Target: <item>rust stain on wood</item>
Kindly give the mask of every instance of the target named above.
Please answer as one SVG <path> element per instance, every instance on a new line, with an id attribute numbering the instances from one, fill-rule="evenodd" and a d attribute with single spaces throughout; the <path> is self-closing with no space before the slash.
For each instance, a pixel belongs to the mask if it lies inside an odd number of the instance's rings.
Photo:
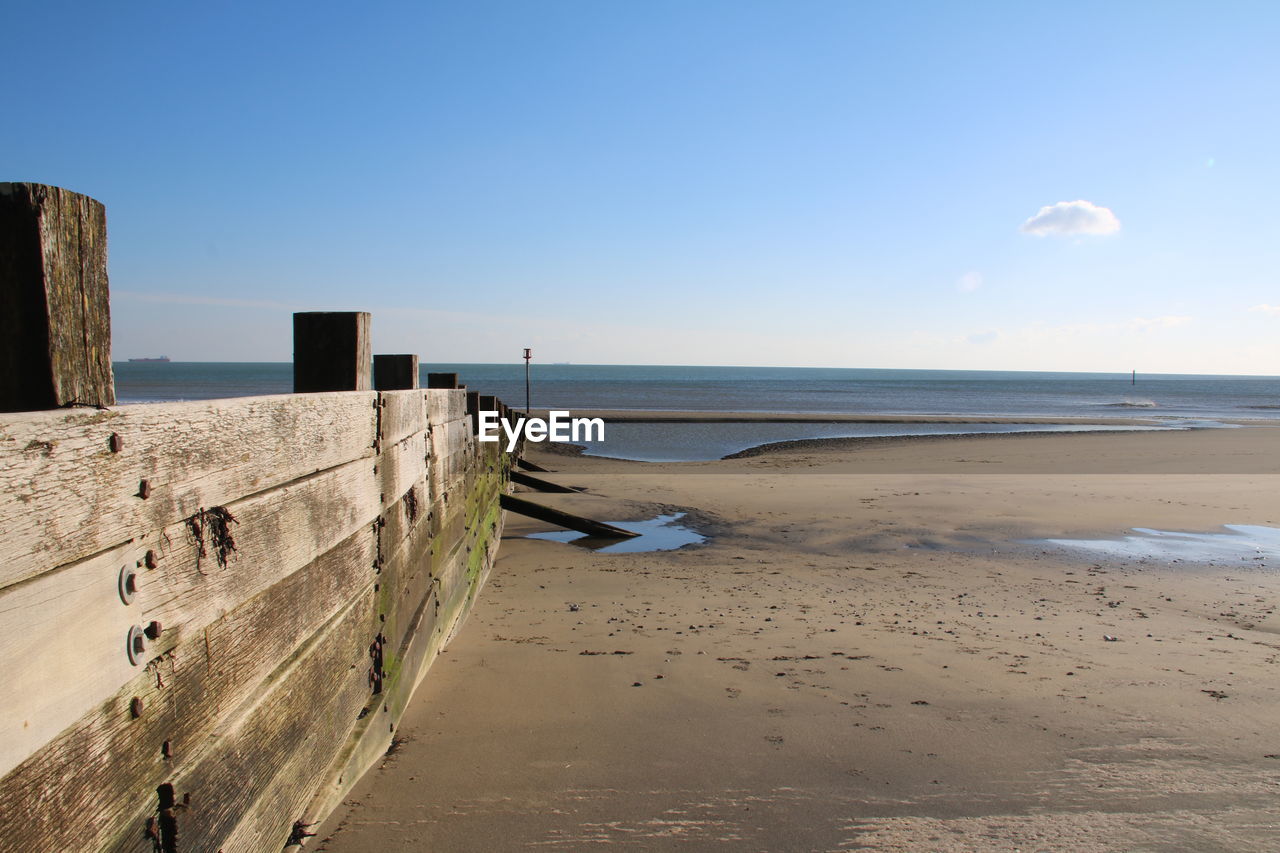
<path id="1" fill-rule="evenodd" d="M 202 561 L 207 556 L 206 539 L 214 551 L 215 557 L 220 567 L 227 568 L 229 556 L 237 550 L 235 541 L 229 526 L 238 522 L 225 506 L 216 506 L 208 509 L 203 508 L 186 521 L 191 542 L 197 546 L 196 566 L 198 570 Z"/>

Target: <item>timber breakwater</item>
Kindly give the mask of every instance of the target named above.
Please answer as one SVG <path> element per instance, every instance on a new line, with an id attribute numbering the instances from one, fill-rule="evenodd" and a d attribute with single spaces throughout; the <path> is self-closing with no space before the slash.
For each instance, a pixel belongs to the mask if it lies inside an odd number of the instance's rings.
<path id="1" fill-rule="evenodd" d="M 295 314 L 295 395 L 115 407 L 111 368 L 104 210 L 96 200 L 38 184 L 0 184 L 0 413 L 0 707 L 0 851 L 275 851 L 300 841 L 392 742 L 401 712 L 438 652 L 465 619 L 495 559 L 512 457 L 498 444 L 475 441 L 477 411 L 505 408 L 438 373 L 419 389 L 417 355 L 370 356 L 368 313 Z"/>

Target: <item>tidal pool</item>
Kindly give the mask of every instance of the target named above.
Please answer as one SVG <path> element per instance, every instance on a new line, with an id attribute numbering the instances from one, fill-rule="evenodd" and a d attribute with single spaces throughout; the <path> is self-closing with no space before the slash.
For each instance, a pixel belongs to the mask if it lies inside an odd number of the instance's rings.
<path id="1" fill-rule="evenodd" d="M 1133 528 L 1133 534 L 1117 539 L 1046 539 L 1039 542 L 1074 550 L 1079 550 L 1114 558 L 1206 563 L 1247 562 L 1265 568 L 1267 561 L 1280 560 L 1280 528 L 1256 525 L 1223 525 L 1224 533 L 1202 533 Z"/>
<path id="2" fill-rule="evenodd" d="M 636 537 L 622 540 L 594 537 L 576 531 L 566 530 L 529 534 L 526 538 L 565 542 L 605 553 L 631 553 L 672 550 L 691 544 L 699 544 L 706 541 L 706 537 L 689 528 L 672 523 L 684 517 L 686 513 L 676 513 L 639 521 L 608 521 L 614 526 L 640 534 Z"/>

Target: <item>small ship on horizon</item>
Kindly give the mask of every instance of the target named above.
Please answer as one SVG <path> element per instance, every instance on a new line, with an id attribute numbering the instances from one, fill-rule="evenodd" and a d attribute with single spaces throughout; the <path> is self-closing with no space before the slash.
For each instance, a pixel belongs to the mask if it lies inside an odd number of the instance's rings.
<path id="1" fill-rule="evenodd" d="M 128 362 L 133 363 L 168 363 L 172 360 L 167 356 L 156 357 L 130 358 L 129 357 Z"/>

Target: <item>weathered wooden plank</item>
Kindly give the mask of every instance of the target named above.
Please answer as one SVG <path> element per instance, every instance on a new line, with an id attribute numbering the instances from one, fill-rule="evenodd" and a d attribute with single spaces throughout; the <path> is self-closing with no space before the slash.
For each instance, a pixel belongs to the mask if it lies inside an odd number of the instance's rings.
<path id="1" fill-rule="evenodd" d="M 211 741 L 212 747 L 198 762 L 174 775 L 175 791 L 192 793 L 193 806 L 180 815 L 178 836 L 196 840 L 193 849 L 237 853 L 257 853 L 282 849 L 291 829 L 322 782 L 318 771 L 328 767 L 346 742 L 371 694 L 368 680 L 369 646 L 377 632 L 376 595 L 370 585 L 301 649 L 273 672 L 263 690 L 219 726 Z M 132 843 L 116 848 L 123 853 L 146 853 L 147 848 Z"/>
<path id="2" fill-rule="evenodd" d="M 330 773 L 338 772 L 338 781 L 318 788 L 316 802 L 336 802 L 335 794 L 352 781 L 346 777 L 364 769 L 376 760 L 398 717 L 418 681 L 425 673 L 427 660 L 456 632 L 466 615 L 491 566 L 499 538 L 501 514 L 491 497 L 499 491 L 500 480 L 492 476 L 479 481 L 480 489 L 489 495 L 488 507 L 479 523 L 466 528 L 461 541 L 457 542 L 452 563 L 457 566 L 455 587 L 442 607 L 437 608 L 435 595 L 428 596 L 419 607 L 421 616 L 396 652 L 388 651 L 388 664 L 394 671 L 387 674 L 381 705 L 366 705 L 374 716 L 351 728 L 347 746 L 333 754 Z M 318 757 L 323 754 L 318 747 L 324 740 L 313 736 L 306 743 L 311 752 L 291 757 L 292 766 L 281 769 L 262 797 L 255 798 L 249 814 L 221 845 L 223 851 L 268 849 L 288 831 L 288 823 L 281 818 L 293 815 L 298 793 L 303 790 Z M 420 543 L 410 534 L 403 553 L 391 556 L 392 566 L 408 567 L 416 565 Z M 381 595 L 377 608 L 380 616 L 394 604 Z M 382 583 L 390 583 L 392 590 L 405 587 L 383 574 Z M 425 645 L 415 632 L 431 630 Z M 271 719 L 287 715 L 286 711 L 276 709 Z M 413 602 L 419 600 L 416 592 L 405 591 Z M 380 731 L 383 719 L 389 724 L 385 735 Z M 237 749 L 234 756 L 242 756 L 244 749 Z M 386 631 L 386 622 L 377 623 Z M 249 771 L 243 767 L 238 777 Z"/>
<path id="3" fill-rule="evenodd" d="M 37 581 L 12 587 L 0 594 L 0 682 L 6 687 L 0 701 L 0 776 L 7 772 L 87 711 L 96 706 L 137 675 L 138 670 L 128 659 L 126 643 L 131 627 L 143 625 L 140 607 L 126 605 L 120 593 L 121 569 L 132 570 L 137 558 L 132 547 L 122 546 Z"/>
<path id="4" fill-rule="evenodd" d="M 460 587 L 465 587 L 469 556 L 468 544 L 464 541 L 454 542 L 452 547 L 433 560 L 432 575 L 437 583 L 437 591 L 442 603 L 450 600 Z"/>
<path id="5" fill-rule="evenodd" d="M 369 713 L 357 721 L 350 736 L 325 773 L 320 776 L 322 783 L 302 816 L 303 823 L 319 823 L 343 800 L 362 775 L 384 757 L 394 735 L 387 718 L 398 720 L 413 692 L 442 647 L 444 636 L 439 624 L 439 608 L 433 592 L 420 608 L 419 617 L 408 636 L 408 645 L 398 654 L 401 663 L 382 694 L 376 697 Z"/>
<path id="6" fill-rule="evenodd" d="M 379 438 L 382 445 L 394 443 L 409 435 L 427 429 L 426 404 L 423 391 L 419 390 L 380 392 Z"/>
<path id="7" fill-rule="evenodd" d="M 382 554 L 389 554 L 399 547 L 403 541 L 420 526 L 430 527 L 432 510 L 428 497 L 427 477 L 423 476 L 410 485 L 414 495 L 411 500 L 408 496 L 408 489 L 400 496 L 400 500 L 393 505 L 385 507 L 379 521 L 379 540 Z"/>
<path id="8" fill-rule="evenodd" d="M 442 459 L 434 460 L 429 472 L 430 499 L 433 505 L 448 508 L 454 503 L 465 488 L 466 457 L 462 454 L 453 454 Z"/>
<path id="9" fill-rule="evenodd" d="M 426 520 L 421 517 L 406 537 L 395 543 L 381 540 L 379 547 L 384 561 L 379 576 L 380 596 L 379 613 L 386 618 L 384 630 L 388 649 L 398 648 L 404 638 L 410 620 L 433 589 L 432 562 L 432 549 L 438 542 Z M 404 515 L 393 508 L 387 516 Z M 389 524 L 379 532 L 385 534 L 390 528 Z"/>
<path id="10" fill-rule="evenodd" d="M 202 619 L 237 608 L 242 602 L 314 560 L 353 533 L 368 528 L 370 532 L 382 505 L 377 483 L 366 460 L 358 460 L 226 505 L 238 521 L 231 527 L 236 547 L 222 567 L 215 556 L 212 542 L 206 542 L 206 555 L 199 558 L 200 544 L 190 534 L 186 521 L 167 529 L 157 537 L 157 543 L 167 542 L 169 550 L 159 550 L 158 569 L 143 576 L 139 598 L 145 619 L 169 620 L 177 634 L 199 628 Z"/>
<path id="11" fill-rule="evenodd" d="M 498 512 L 497 522 L 486 537 L 479 536 L 479 530 L 468 531 L 465 538 L 471 540 L 471 550 L 463 540 L 455 542 L 443 568 L 452 580 L 442 583 L 433 577 L 432 590 L 420 605 L 416 621 L 410 625 L 398 649 L 396 669 L 389 674 L 381 701 L 372 711 L 375 720 L 385 716 L 398 719 L 440 651 L 457 632 L 469 615 L 470 607 L 492 568 L 501 534 L 501 518 Z M 358 723 L 350 741 L 326 774 L 328 781 L 318 792 L 306 812 L 305 822 L 321 821 L 344 798 L 359 776 L 381 758 L 393 734 L 367 719 Z M 475 551 L 482 568 L 476 577 L 467 582 L 468 566 Z M 416 601 L 416 592 L 407 592 L 408 599 Z"/>
<path id="12" fill-rule="evenodd" d="M 428 414 L 428 421 L 433 426 L 451 421 L 467 419 L 466 400 L 466 392 L 462 390 L 428 388 L 425 392 Z"/>
<path id="13" fill-rule="evenodd" d="M 381 509 L 379 489 L 368 460 L 358 460 L 227 505 L 235 549 L 221 566 L 210 534 L 205 533 L 205 556 L 200 556 L 201 545 L 185 521 L 101 555 L 0 592 L 0 650 L 21 652 L 0 658 L 0 679 L 34 686 L 30 691 L 9 691 L 0 702 L 0 774 L 127 684 L 136 672 L 125 653 L 129 626 L 158 622 L 163 629 L 158 639 L 148 643 L 147 661 L 164 654 L 207 625 L 315 559 L 358 530 L 373 538 L 372 523 Z M 135 568 L 137 593 L 131 604 L 125 605 L 117 589 L 121 570 Z M 53 635 L 29 629 L 32 624 L 76 625 Z M 145 568 L 148 550 L 153 554 L 154 569 Z"/>
<path id="14" fill-rule="evenodd" d="M 58 704 L 90 703 L 77 719 L 22 746 L 27 757 L 0 781 L 0 849 L 81 849 L 152 850 L 140 833 L 147 813 L 154 813 L 156 785 L 166 781 L 193 795 L 192 806 L 180 814 L 184 849 L 278 850 L 291 824 L 324 780 L 324 768 L 367 767 L 383 734 L 373 719 L 354 729 L 362 707 L 395 720 L 438 644 L 456 630 L 489 571 L 501 516 L 495 505 L 507 460 L 494 446 L 477 447 L 464 418 L 440 424 L 429 436 L 444 449 L 454 494 L 437 507 L 426 499 L 436 460 L 428 462 L 425 397 L 399 392 L 380 396 L 387 404 L 374 409 L 372 394 L 326 396 L 363 399 L 364 445 L 351 461 L 193 507 L 225 507 L 234 517 L 235 549 L 221 566 L 210 549 L 197 567 L 198 543 L 187 535 L 186 513 L 149 527 L 141 515 L 138 532 L 101 554 L 0 591 L 0 635 L 53 601 L 58 588 L 69 597 L 57 618 L 65 622 L 76 609 L 92 613 L 81 621 L 88 634 L 105 638 L 120 631 L 119 612 L 164 625 L 160 638 L 149 645 L 146 670 L 125 681 L 103 666 L 104 678 Z M 368 703 L 368 645 L 379 631 L 385 635 L 384 712 Z M 130 561 L 141 572 L 134 604 L 104 600 L 104 582 Z M 76 665 L 93 668 L 92 649 L 106 649 L 118 666 L 124 640 L 90 642 L 82 635 L 61 654 L 91 653 Z M 369 602 L 363 616 L 337 616 L 319 632 L 315 627 L 351 601 L 354 613 Z M 37 659 L 50 653 L 28 642 L 16 651 Z M 129 705 L 135 696 L 143 700 L 142 718 L 130 720 Z M 351 531 L 344 543 L 326 552 L 341 531 Z M 295 571 L 288 568 L 310 554 L 319 555 Z M 0 425 L 0 449 L 13 424 Z M 101 697 L 114 678 L 123 688 Z M 379 432 L 381 453 L 368 458 Z M 86 779 L 64 782 L 87 766 Z M 7 531 L 0 535 L 0 556 L 8 546 Z M 222 477 L 222 468 L 211 468 L 203 477 Z M 40 821 L 23 820 L 30 811 L 40 811 Z M 161 757 L 159 745 L 166 740 L 170 758 Z M 346 548 L 338 567 L 332 555 Z"/>
<path id="15" fill-rule="evenodd" d="M 448 441 L 440 435 L 440 428 L 433 428 L 430 439 L 433 446 L 430 478 L 431 498 L 433 502 L 451 500 L 456 497 L 456 493 L 464 489 L 468 473 L 475 470 L 477 463 L 476 455 L 471 448 L 474 442 L 468 437 L 468 447 L 451 452 L 440 452 L 439 448 L 448 448 Z"/>
<path id="16" fill-rule="evenodd" d="M 121 407 L 105 411 L 79 410 L 5 415 L 0 421 L 0 588 L 104 550 L 197 512 L 373 453 L 376 420 L 375 395 L 371 393 L 263 397 Z M 139 497 L 144 479 L 150 492 L 148 498 Z M 113 452 L 113 435 L 117 437 L 120 452 Z"/>
<path id="17" fill-rule="evenodd" d="M 140 846 L 146 814 L 154 811 L 156 786 L 196 763 L 214 746 L 213 732 L 228 715 L 262 691 L 262 681 L 325 623 L 348 606 L 361 589 L 371 589 L 374 536 L 362 529 L 314 562 L 192 635 L 141 670 L 118 692 L 86 714 L 0 780 L 0 851 L 139 849 L 151 853 L 149 844 Z M 189 845 L 178 849 L 217 849 L 188 836 Z M 135 720 L 130 709 L 135 698 L 141 713 Z M 172 758 L 164 759 L 162 746 L 167 740 Z"/>
<path id="18" fill-rule="evenodd" d="M 474 445 L 478 442 L 471 430 L 469 421 L 464 418 L 430 425 L 432 451 L 433 455 L 441 458 L 456 453 L 464 453 L 470 455 L 474 454 Z"/>
<path id="19" fill-rule="evenodd" d="M 109 406 L 115 402 L 110 346 L 106 219 L 104 206 L 92 198 L 57 187 L 28 183 L 0 183 L 0 411 L 27 411 L 49 409 L 70 405 Z"/>
<path id="20" fill-rule="evenodd" d="M 433 539 L 432 573 L 438 575 L 438 563 L 447 554 L 463 539 L 466 533 L 466 518 L 465 503 L 455 502 L 449 505 L 438 503 L 433 505 L 433 515 L 430 522 Z"/>
<path id="21" fill-rule="evenodd" d="M 371 316 L 368 312 L 299 312 L 294 314 L 294 393 L 311 393 L 333 391 L 363 391 L 372 389 Z"/>
<path id="22" fill-rule="evenodd" d="M 377 469 L 378 481 L 383 503 L 390 504 L 400 498 L 410 486 L 426 477 L 428 470 L 425 432 L 419 432 L 402 439 L 396 443 L 385 446 L 377 461 Z"/>

